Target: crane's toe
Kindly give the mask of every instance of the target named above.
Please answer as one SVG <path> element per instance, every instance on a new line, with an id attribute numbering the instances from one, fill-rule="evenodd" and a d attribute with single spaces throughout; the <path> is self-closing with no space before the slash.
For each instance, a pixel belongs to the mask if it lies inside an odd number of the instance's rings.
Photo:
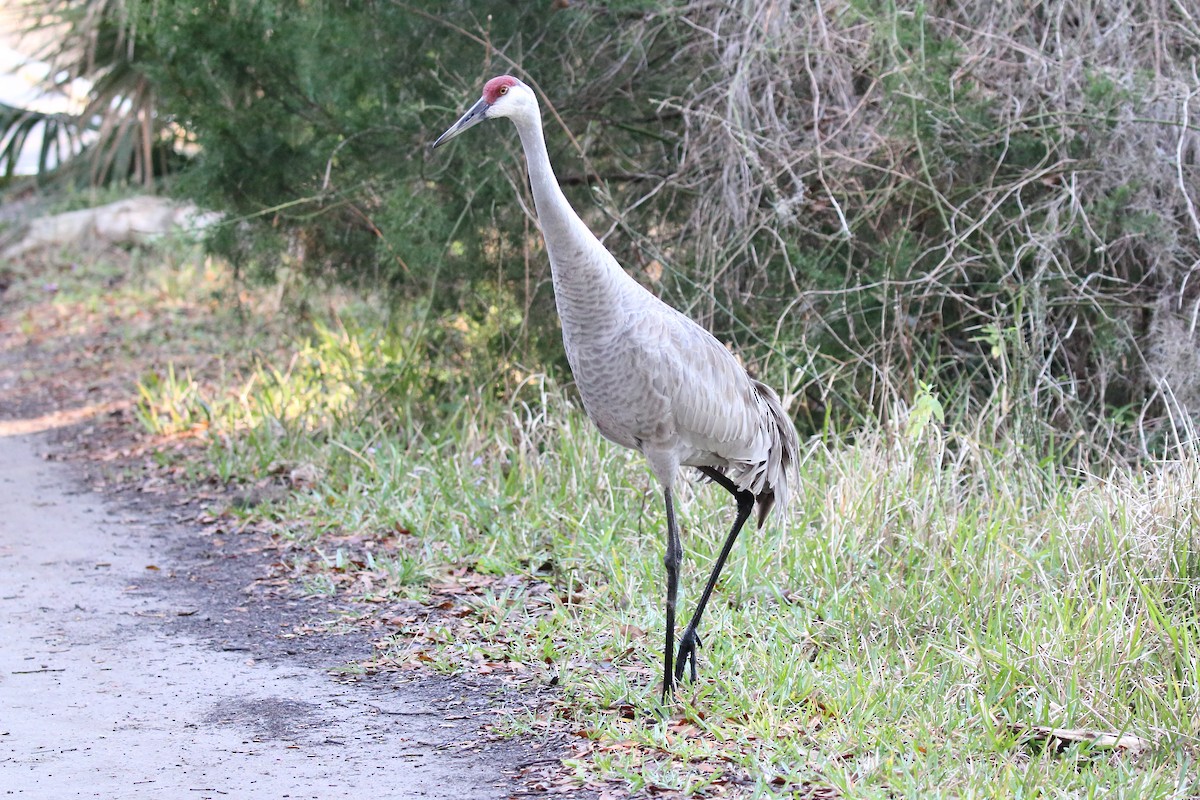
<path id="1" fill-rule="evenodd" d="M 689 665 L 690 680 L 694 683 L 697 679 L 697 649 L 703 645 L 699 635 L 694 628 L 689 626 L 683 632 L 680 638 L 677 658 L 674 667 L 675 679 L 677 683 L 682 681 L 685 665 Z"/>

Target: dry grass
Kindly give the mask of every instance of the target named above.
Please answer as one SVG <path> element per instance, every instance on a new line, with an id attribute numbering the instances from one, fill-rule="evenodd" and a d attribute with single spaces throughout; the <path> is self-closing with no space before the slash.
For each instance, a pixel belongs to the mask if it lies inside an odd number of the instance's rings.
<path id="1" fill-rule="evenodd" d="M 1053 0 L 1043 3 L 950 0 L 900 8 L 882 2 L 745 0 L 736 4 L 695 2 L 661 13 L 687 33 L 672 62 L 693 64 L 693 77 L 679 93 L 659 99 L 661 113 L 684 119 L 674 170 L 657 182 L 608 198 L 617 229 L 636 240 L 636 248 L 673 267 L 674 291 L 698 315 L 757 353 L 790 389 L 798 414 L 819 422 L 825 413 L 886 412 L 893 399 L 912 400 L 922 370 L 943 386 L 972 386 L 976 401 L 1019 384 L 1043 430 L 1096 429 L 1100 451 L 1140 424 L 1140 439 L 1151 451 L 1172 440 L 1171 423 L 1200 415 L 1200 371 L 1188 368 L 1197 349 L 1200 249 L 1200 85 L 1194 59 L 1200 48 L 1200 14 L 1178 0 Z M 638 222 L 653 197 L 680 223 L 649 225 Z M 998 336 L 1009 343 L 1004 364 L 988 356 Z"/>

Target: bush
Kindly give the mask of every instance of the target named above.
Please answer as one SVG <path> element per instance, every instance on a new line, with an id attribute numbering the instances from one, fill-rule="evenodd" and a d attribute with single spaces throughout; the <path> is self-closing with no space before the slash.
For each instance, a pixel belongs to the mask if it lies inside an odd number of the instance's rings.
<path id="1" fill-rule="evenodd" d="M 526 262 L 538 260 L 538 280 L 544 277 L 528 221 L 508 184 L 524 185 L 511 149 L 500 153 L 479 136 L 453 156 L 429 151 L 431 141 L 477 98 L 483 80 L 517 62 L 531 73 L 561 77 L 566 61 L 556 48 L 566 48 L 589 70 L 595 67 L 580 55 L 598 51 L 611 62 L 626 45 L 603 41 L 613 29 L 597 21 L 618 12 L 556 12 L 541 4 L 458 2 L 437 5 L 436 15 L 406 4 L 317 2 L 302 7 L 264 2 L 238 4 L 219 16 L 206 13 L 206 2 L 178 2 L 149 8 L 146 30 L 166 56 L 154 76 L 167 110 L 194 136 L 202 155 L 181 181 L 181 190 L 207 204 L 229 212 L 245 224 L 217 243 L 220 249 L 269 276 L 283 260 L 299 264 L 310 276 L 329 276 L 368 288 L 411 295 L 484 281 L 526 279 Z M 574 120 L 602 113 L 602 106 L 577 108 Z"/>
<path id="2" fill-rule="evenodd" d="M 969 387 L 975 400 L 988 403 L 1001 429 L 1020 414 L 1062 430 L 1113 433 L 1162 393 L 1155 320 L 1168 306 L 1190 313 L 1200 295 L 1186 279 L 1200 259 L 1194 204 L 1200 136 L 1188 113 L 1196 96 L 1193 60 L 1200 49 L 1200 27 L 1177 6 L 1111 0 L 1100 6 L 1067 0 L 1039 3 L 950 1 L 919 3 L 910 12 L 879 1 L 799 6 L 784 20 L 769 1 L 717 12 L 704 28 L 737 33 L 710 42 L 709 68 L 677 102 L 687 122 L 677 186 L 705 187 L 674 241 L 687 244 L 701 286 L 717 281 L 727 308 L 753 304 L 759 317 L 779 319 L 775 339 L 805 373 L 798 383 L 816 417 L 838 407 L 855 414 L 867 404 L 885 412 L 889 395 L 910 398 L 922 376 L 944 386 Z M 1193 329 L 1182 349 L 1196 349 Z"/>

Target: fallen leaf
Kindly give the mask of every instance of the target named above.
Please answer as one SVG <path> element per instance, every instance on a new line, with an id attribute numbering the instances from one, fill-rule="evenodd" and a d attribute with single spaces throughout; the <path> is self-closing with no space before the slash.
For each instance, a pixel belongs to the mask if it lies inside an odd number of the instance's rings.
<path id="1" fill-rule="evenodd" d="M 646 631 L 638 626 L 630 624 L 623 624 L 618 627 L 618 632 L 623 636 L 630 639 L 643 639 L 646 635 Z"/>
<path id="2" fill-rule="evenodd" d="M 1121 751 L 1132 754 L 1139 753 L 1149 749 L 1152 744 L 1149 740 L 1129 734 L 1082 729 L 1057 728 L 1046 726 L 1033 726 L 1013 724 L 1009 727 L 1023 738 L 1024 742 L 1035 741 L 1042 742 L 1060 752 L 1072 744 L 1083 743 L 1096 748 Z"/>

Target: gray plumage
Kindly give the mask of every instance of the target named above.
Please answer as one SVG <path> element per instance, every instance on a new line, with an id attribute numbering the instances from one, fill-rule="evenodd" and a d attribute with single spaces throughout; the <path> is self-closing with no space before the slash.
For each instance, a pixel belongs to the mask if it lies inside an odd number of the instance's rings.
<path id="1" fill-rule="evenodd" d="M 554 175 L 546 148 L 536 96 L 527 85 L 508 75 L 489 80 L 480 101 L 434 143 L 435 147 L 487 118 L 508 117 L 516 126 L 526 157 L 537 217 L 547 248 L 566 355 L 587 414 L 606 438 L 644 454 L 664 490 L 668 521 L 667 570 L 668 574 L 667 639 L 664 660 L 663 695 L 669 695 L 690 657 L 693 681 L 696 673 L 697 624 L 738 532 L 756 503 L 760 527 L 774 504 L 787 505 L 789 482 L 798 464 L 798 436 L 774 390 L 749 376 L 733 355 L 705 329 L 649 292 L 628 275 L 570 207 Z M 673 665 L 674 605 L 681 551 L 671 492 L 680 467 L 695 467 L 733 493 L 740 511 L 690 623 L 681 637 L 678 662 Z"/>

